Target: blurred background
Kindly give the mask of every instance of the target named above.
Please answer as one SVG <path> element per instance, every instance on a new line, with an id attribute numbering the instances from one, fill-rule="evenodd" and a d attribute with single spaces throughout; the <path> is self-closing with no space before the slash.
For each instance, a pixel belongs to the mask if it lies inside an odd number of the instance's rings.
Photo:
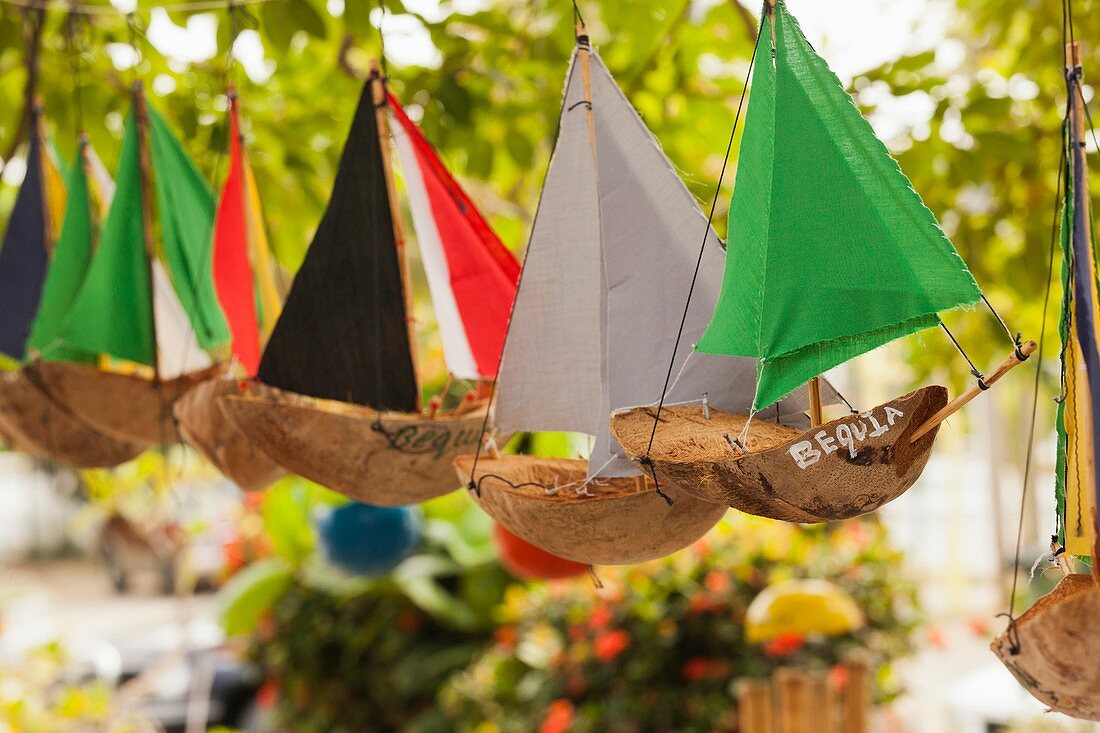
<path id="1" fill-rule="evenodd" d="M 1056 581 L 1043 557 L 1054 529 L 1054 411 L 1058 380 L 1057 305 L 1044 309 L 1065 94 L 1061 5 L 1053 0 L 837 0 L 788 0 L 811 43 L 841 77 L 1012 329 L 1034 339 L 1046 328 L 1030 484 L 1023 493 L 1036 358 L 948 422 L 919 484 L 871 518 L 805 529 L 731 513 L 705 540 L 665 561 L 545 582 L 546 568 L 525 566 L 461 491 L 401 515 L 397 541 L 365 566 L 341 552 L 340 497 L 301 480 L 288 478 L 263 494 L 244 496 L 185 446 L 149 453 L 115 471 L 70 472 L 0 451 L 0 731 L 202 731 L 560 731 L 735 730 L 734 685 L 792 663 L 842 676 L 857 658 L 874 676 L 873 726 L 885 731 L 1093 730 L 1052 714 L 1021 691 L 988 650 L 1017 577 L 1017 608 L 1025 608 Z M 113 169 L 132 78 L 139 78 L 213 186 L 226 174 L 226 81 L 235 81 L 273 249 L 288 283 L 322 212 L 363 77 L 384 33 L 391 86 L 508 245 L 521 254 L 554 139 L 564 73 L 573 43 L 573 6 L 564 0 L 384 0 L 385 13 L 371 0 L 271 0 L 228 11 L 214 2 L 188 11 L 141 6 L 92 2 L 74 23 L 62 4 L 52 5 L 38 34 L 21 2 L 1 0 L 0 25 L 0 222 L 5 221 L 25 171 L 20 122 L 33 55 L 51 140 L 64 160 L 75 149 L 79 84 L 83 122 L 100 156 Z M 758 25 L 759 7 L 736 0 L 606 0 L 580 4 L 596 48 L 700 201 L 712 199 Z M 857 407 L 869 407 L 909 387 L 938 380 L 957 393 L 969 380 L 968 367 L 942 333 L 933 330 L 876 351 L 828 375 Z M 814 630 L 753 641 L 743 632 L 746 609 L 763 589 L 779 586 L 799 603 L 802 578 L 822 578 L 861 607 L 863 619 L 825 635 Z M 1003 332 L 986 310 L 949 314 L 946 322 L 981 368 L 1007 354 Z M 443 379 L 442 354 L 422 273 L 414 262 L 424 382 Z M 1077 0 L 1076 36 L 1083 40 L 1085 85 L 1100 68 L 1100 17 L 1094 0 Z M 564 435 L 536 437 L 533 451 L 572 456 L 582 447 Z M 725 210 L 734 176 L 727 170 L 717 211 Z"/>

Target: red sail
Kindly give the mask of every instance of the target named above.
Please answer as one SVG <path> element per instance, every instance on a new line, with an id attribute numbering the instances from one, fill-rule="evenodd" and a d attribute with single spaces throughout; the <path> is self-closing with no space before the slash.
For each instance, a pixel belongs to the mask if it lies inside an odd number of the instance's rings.
<path id="1" fill-rule="evenodd" d="M 394 134 L 417 234 L 418 245 L 428 278 L 449 369 L 457 376 L 467 378 L 495 378 L 520 271 L 519 263 L 495 234 L 467 195 L 445 167 L 434 150 L 392 94 L 387 93 L 387 100 L 394 122 Z"/>
<path id="2" fill-rule="evenodd" d="M 213 272 L 217 297 L 225 316 L 232 338 L 232 353 L 250 376 L 255 374 L 259 364 L 261 349 L 253 276 L 249 255 L 248 218 L 243 155 L 240 133 L 236 95 L 230 90 L 230 157 L 228 174 L 221 194 L 215 221 L 213 252 Z"/>

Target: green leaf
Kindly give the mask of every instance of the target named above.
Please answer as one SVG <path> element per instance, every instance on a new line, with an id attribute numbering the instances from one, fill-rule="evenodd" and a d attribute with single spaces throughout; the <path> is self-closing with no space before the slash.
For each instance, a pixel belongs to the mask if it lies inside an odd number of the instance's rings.
<path id="1" fill-rule="evenodd" d="M 287 9 L 292 20 L 299 29 L 318 39 L 324 39 L 327 35 L 325 20 L 309 0 L 288 0 Z"/>
<path id="2" fill-rule="evenodd" d="M 310 506 L 309 487 L 298 481 L 291 479 L 280 482 L 269 490 L 264 502 L 263 511 L 264 527 L 272 542 L 278 555 L 290 563 L 298 565 L 314 551 L 315 541 L 308 515 Z"/>
<path id="3" fill-rule="evenodd" d="M 293 578 L 293 568 L 282 559 L 273 558 L 259 561 L 249 566 L 231 579 L 221 592 L 221 621 L 227 635 L 232 636 L 248 633 L 255 628 L 261 616 L 272 607 L 291 585 Z"/>
<path id="4" fill-rule="evenodd" d="M 295 24 L 287 8 L 287 3 L 281 2 L 267 2 L 262 5 L 260 12 L 262 29 L 266 38 L 278 52 L 285 55 L 288 51 L 296 29 Z"/>
<path id="5" fill-rule="evenodd" d="M 515 128 L 510 128 L 507 133 L 505 139 L 505 145 L 513 159 L 521 168 L 526 168 L 530 167 L 533 161 L 534 153 L 533 146 L 528 137 Z"/>

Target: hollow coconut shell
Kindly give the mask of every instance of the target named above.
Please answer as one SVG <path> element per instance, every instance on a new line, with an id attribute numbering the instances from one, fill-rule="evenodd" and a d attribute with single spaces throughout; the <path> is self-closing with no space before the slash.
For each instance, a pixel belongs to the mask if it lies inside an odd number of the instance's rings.
<path id="1" fill-rule="evenodd" d="M 695 542 L 723 517 L 727 506 L 704 501 L 673 487 L 660 486 L 672 503 L 659 496 L 651 480 L 638 476 L 605 479 L 589 483 L 584 493 L 578 492 L 588 473 L 586 460 L 527 456 L 503 456 L 499 458 L 479 457 L 474 478 L 481 492 L 470 491 L 472 498 L 496 521 L 517 536 L 557 556 L 588 565 L 634 564 L 666 556 Z M 475 457 L 463 455 L 453 463 L 461 481 L 468 482 Z M 545 487 L 563 487 L 551 493 Z"/>
<path id="2" fill-rule="evenodd" d="M 383 411 L 352 404 L 301 395 L 252 382 L 245 395 L 223 397 L 219 400 L 231 421 L 270 458 L 288 470 L 360 502 L 384 506 L 396 506 L 421 502 L 458 489 L 451 464 L 456 455 L 473 450 L 480 436 L 486 408 L 484 403 L 469 405 L 466 410 L 427 415 Z"/>
<path id="3" fill-rule="evenodd" d="M 192 446 L 201 453 L 224 475 L 244 491 L 260 491 L 286 474 L 286 470 L 255 445 L 226 415 L 220 400 L 223 396 L 240 394 L 239 381 L 220 377 L 204 381 L 191 389 L 176 401 L 173 409 L 181 435 Z"/>
<path id="4" fill-rule="evenodd" d="M 1040 599 L 991 643 L 991 649 L 1027 691 L 1054 711 L 1085 720 L 1100 721 L 1100 637 L 1091 626 L 1091 621 L 1100 615 L 1100 589 L 1089 574 L 1067 575 L 1050 593 Z"/>
<path id="5" fill-rule="evenodd" d="M 838 418 L 804 432 L 772 423 L 758 413 L 751 425 L 745 454 L 730 445 L 725 436 L 738 438 L 747 417 L 711 410 L 708 420 L 697 405 L 664 407 L 650 456 L 662 489 L 667 485 L 705 500 L 722 503 L 744 512 L 780 520 L 809 523 L 847 519 L 871 512 L 905 492 L 923 472 L 938 431 L 938 426 L 912 444 L 909 435 L 947 403 L 947 390 L 941 386 L 928 386 L 861 413 Z M 636 459 L 646 454 L 656 409 L 648 407 L 622 411 L 612 416 L 611 432 L 622 448 Z"/>
<path id="6" fill-rule="evenodd" d="M 119 440 L 101 432 L 71 413 L 36 384 L 32 371 L 23 370 L 0 373 L 0 433 L 4 433 L 6 445 L 18 451 L 75 469 L 112 467 L 133 459 L 148 446 L 144 443 Z"/>

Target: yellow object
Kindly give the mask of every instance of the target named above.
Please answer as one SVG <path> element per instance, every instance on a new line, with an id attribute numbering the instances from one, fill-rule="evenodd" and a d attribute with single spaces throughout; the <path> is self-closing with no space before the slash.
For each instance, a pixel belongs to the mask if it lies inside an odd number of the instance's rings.
<path id="1" fill-rule="evenodd" d="M 263 222 L 259 194 L 250 164 L 245 153 L 244 174 L 248 200 L 247 210 L 249 243 L 254 275 L 261 308 L 262 320 L 260 327 L 263 342 L 269 337 L 278 318 L 281 308 L 281 299 L 273 279 L 273 264 L 270 257 L 269 244 Z"/>
<path id="2" fill-rule="evenodd" d="M 747 611 L 745 623 L 746 640 L 755 643 L 765 642 L 777 637 L 790 634 L 838 636 L 863 628 L 864 616 L 854 599 L 839 587 L 825 580 L 785 580 L 769 586 L 754 599 Z"/>

